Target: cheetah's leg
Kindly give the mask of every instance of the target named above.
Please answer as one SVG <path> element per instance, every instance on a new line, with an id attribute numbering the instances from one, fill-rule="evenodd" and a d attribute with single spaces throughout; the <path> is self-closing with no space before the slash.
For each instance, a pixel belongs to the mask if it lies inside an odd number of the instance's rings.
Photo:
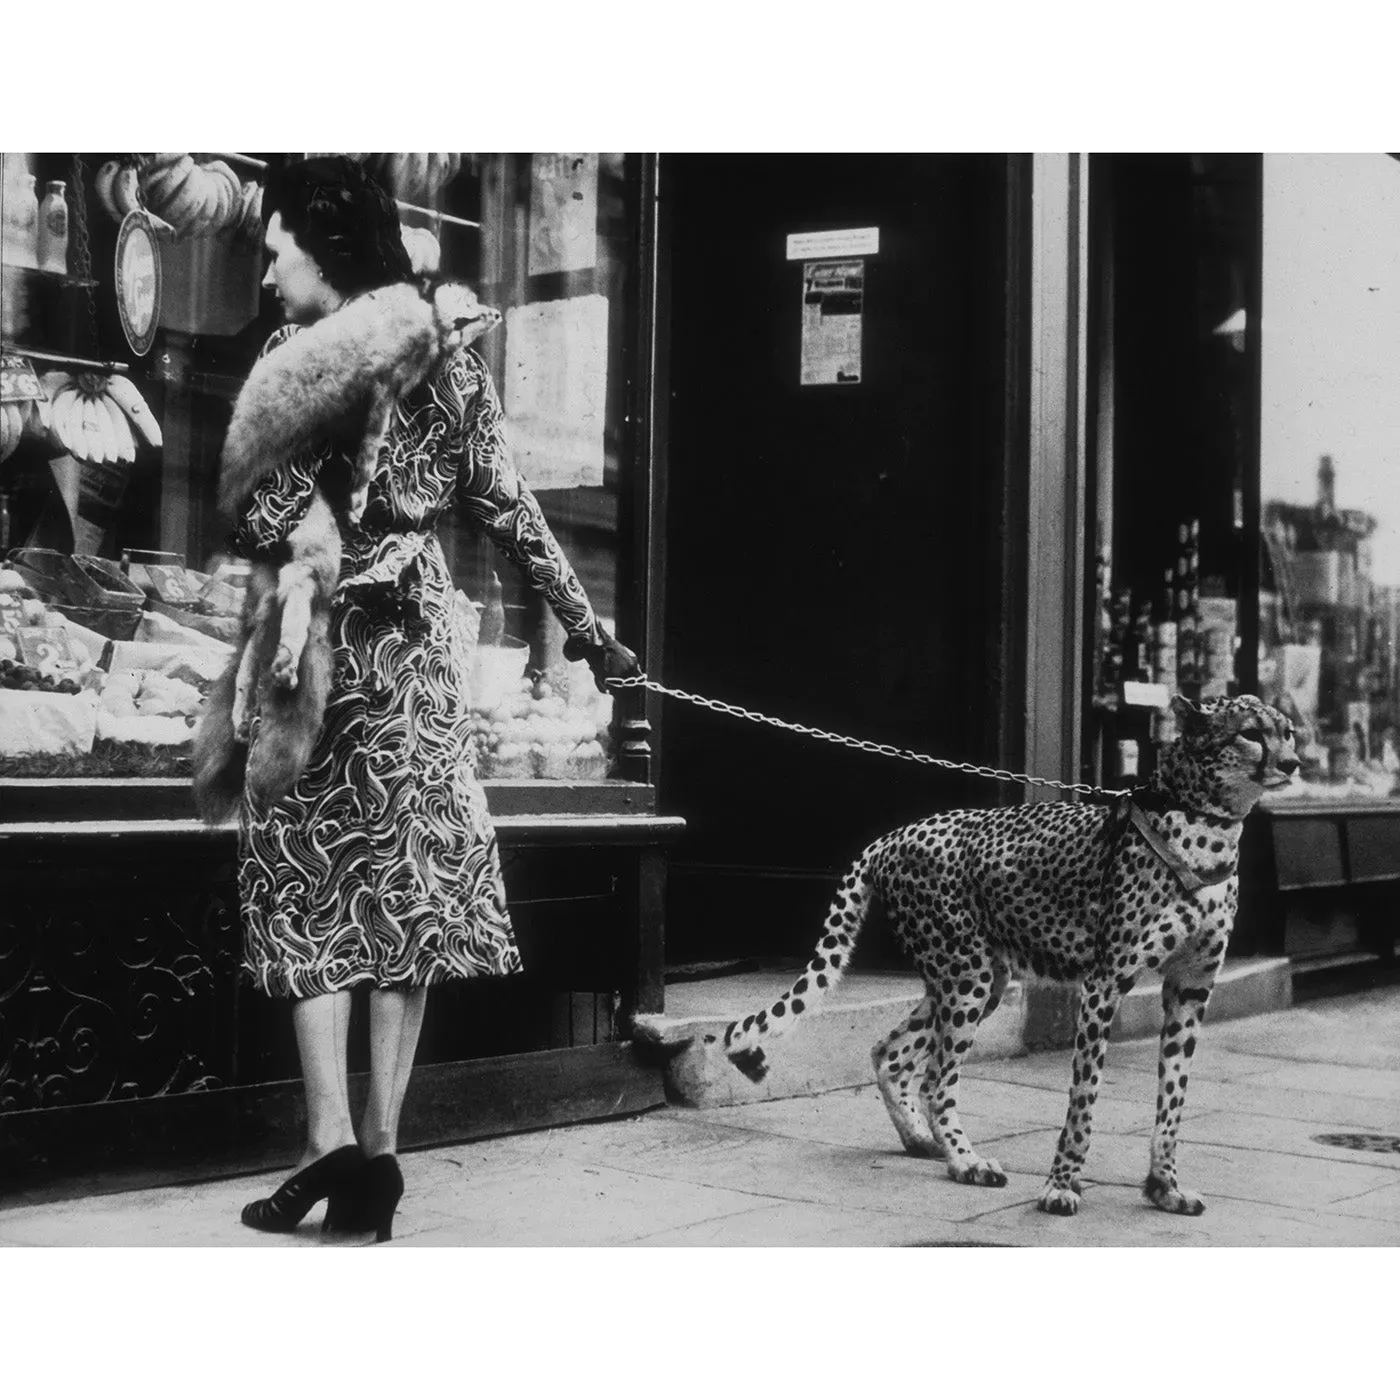
<path id="1" fill-rule="evenodd" d="M 958 1183 L 997 1187 L 1006 1186 L 1008 1178 L 997 1161 L 980 1157 L 961 1126 L 955 1103 L 960 1064 L 973 1045 L 978 1024 L 997 1006 L 1009 979 L 1009 968 L 974 956 L 962 964 L 955 963 L 947 969 L 945 979 L 954 982 L 955 992 L 936 1008 L 931 1043 L 931 1066 L 920 1091 L 921 1103 L 933 1134 L 942 1145 L 949 1175 Z"/>
<path id="2" fill-rule="evenodd" d="M 1040 1209 L 1052 1214 L 1071 1215 L 1077 1213 L 1081 1192 L 1080 1176 L 1088 1151 L 1094 1106 L 1104 1066 L 1109 1034 L 1119 1003 L 1136 978 L 1105 972 L 1092 974 L 1084 983 L 1079 1010 L 1069 1108 L 1050 1173 L 1038 1202 Z"/>
<path id="3" fill-rule="evenodd" d="M 911 1155 L 940 1159 L 944 1156 L 942 1147 L 932 1130 L 915 1086 L 922 1084 L 930 1054 L 929 1044 L 934 1018 L 931 994 L 920 1002 L 909 1017 L 872 1048 L 871 1057 L 879 1089 L 905 1151 Z"/>
<path id="4" fill-rule="evenodd" d="M 1203 1019 L 1223 952 L 1223 944 L 1218 953 L 1211 952 L 1205 960 L 1180 969 L 1168 968 L 1164 975 L 1162 1001 L 1165 1017 L 1160 1041 L 1159 1086 L 1149 1174 L 1144 1184 L 1144 1193 L 1157 1208 L 1172 1213 L 1199 1215 L 1205 1210 L 1205 1202 L 1197 1194 L 1179 1188 L 1174 1160 L 1190 1065 L 1196 1044 L 1196 1033 Z"/>

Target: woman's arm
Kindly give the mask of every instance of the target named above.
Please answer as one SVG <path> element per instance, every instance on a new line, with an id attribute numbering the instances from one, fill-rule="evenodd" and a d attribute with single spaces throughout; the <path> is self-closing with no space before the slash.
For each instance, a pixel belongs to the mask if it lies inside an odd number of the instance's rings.
<path id="1" fill-rule="evenodd" d="M 567 632 L 572 652 L 601 647 L 608 639 L 573 569 L 556 540 L 533 493 L 516 472 L 504 433 L 504 416 L 490 375 L 479 355 L 469 349 L 458 352 L 444 369 L 448 399 L 458 412 L 452 415 L 446 445 L 457 466 L 457 494 L 462 509 L 477 523 L 507 558 L 522 568 L 532 588 L 546 600 Z"/>
<path id="2" fill-rule="evenodd" d="M 238 515 L 234 537 L 241 550 L 250 553 L 263 553 L 284 542 L 304 516 L 310 504 L 324 461 L 323 454 L 307 453 L 276 465 L 259 483 Z"/>

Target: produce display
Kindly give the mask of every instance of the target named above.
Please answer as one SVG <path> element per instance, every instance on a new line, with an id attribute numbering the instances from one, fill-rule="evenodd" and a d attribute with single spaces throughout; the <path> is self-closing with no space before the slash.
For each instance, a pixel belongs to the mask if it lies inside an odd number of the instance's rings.
<path id="1" fill-rule="evenodd" d="M 252 245 L 261 243 L 261 215 L 262 187 L 255 181 L 243 181 L 227 162 L 217 159 L 200 163 L 190 153 L 154 153 L 137 165 L 114 161 L 105 162 L 94 175 L 94 191 L 105 210 L 118 222 L 140 207 L 170 226 L 177 238 L 200 238 L 227 232 Z"/>
<path id="2" fill-rule="evenodd" d="M 59 678 L 56 674 L 44 672 L 35 667 L 26 666 L 8 657 L 0 657 L 0 687 L 5 689 L 76 695 L 80 693 L 82 687 L 70 677 Z"/>
<path id="3" fill-rule="evenodd" d="M 55 446 L 77 459 L 102 464 L 110 462 L 134 463 L 138 439 L 156 448 L 163 444 L 159 425 L 132 382 L 121 375 L 59 370 L 43 375 L 40 381 L 47 396 L 47 427 Z"/>
<path id="4" fill-rule="evenodd" d="M 7 460 L 16 450 L 25 434 L 43 438 L 49 427 L 49 404 L 33 366 L 25 356 L 0 353 L 0 462 Z"/>
<path id="5" fill-rule="evenodd" d="M 31 421 L 39 422 L 43 430 L 47 428 L 47 405 L 40 406 L 39 400 L 30 400 L 20 403 L 0 402 L 0 463 L 9 458 L 19 446 L 20 440 Z"/>
<path id="6" fill-rule="evenodd" d="M 81 757 L 99 747 L 134 746 L 178 756 L 187 754 L 205 697 L 226 666 L 232 650 L 227 644 L 155 613 L 143 613 L 132 640 L 113 640 L 78 623 L 60 603 L 39 597 L 28 576 L 10 568 L 0 568 L 0 759 L 42 754 Z M 185 570 L 192 582 L 206 577 Z M 34 551 L 15 551 L 22 557 Z"/>
<path id="7" fill-rule="evenodd" d="M 588 780 L 606 777 L 608 736 L 614 700 L 598 691 L 586 663 L 578 662 L 527 673 L 501 694 L 483 696 L 488 705 L 473 704 L 472 723 L 477 773 L 480 778 L 534 778 Z"/>

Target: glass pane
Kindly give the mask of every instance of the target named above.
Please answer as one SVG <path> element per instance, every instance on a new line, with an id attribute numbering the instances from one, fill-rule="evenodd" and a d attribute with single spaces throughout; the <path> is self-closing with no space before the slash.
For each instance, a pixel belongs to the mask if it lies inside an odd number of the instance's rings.
<path id="1" fill-rule="evenodd" d="M 0 480 L 0 546 L 10 567 L 0 584 L 0 774 L 184 775 L 199 707 L 236 637 L 244 566 L 227 557 L 215 505 L 219 454 L 240 383 L 281 316 L 264 277 L 259 185 L 284 152 L 238 155 L 169 153 L 140 168 L 118 153 L 6 154 L 4 163 L 3 332 L 6 359 Z M 616 632 L 620 498 L 627 455 L 628 307 L 635 270 L 635 206 L 629 163 L 622 154 L 365 153 L 358 156 L 398 200 L 408 248 L 420 270 L 470 284 L 505 320 L 477 343 L 502 402 L 514 460 L 606 627 Z M 602 778 L 611 763 L 611 698 L 599 695 L 585 664 L 563 661 L 563 629 L 523 576 L 465 515 L 449 511 L 437 527 L 458 591 L 458 615 L 469 641 L 477 768 L 481 777 Z M 153 249 L 118 233 L 137 201 L 159 217 Z M 50 395 L 74 401 L 80 406 L 51 415 Z"/>
<path id="2" fill-rule="evenodd" d="M 1259 661 L 1261 693 L 1292 715 L 1301 732 L 1302 779 L 1283 798 L 1400 796 L 1397 631 L 1400 626 L 1400 503 L 1396 489 L 1396 454 L 1400 431 L 1400 163 L 1382 154 L 1265 156 L 1263 166 L 1261 458 L 1262 540 Z"/>

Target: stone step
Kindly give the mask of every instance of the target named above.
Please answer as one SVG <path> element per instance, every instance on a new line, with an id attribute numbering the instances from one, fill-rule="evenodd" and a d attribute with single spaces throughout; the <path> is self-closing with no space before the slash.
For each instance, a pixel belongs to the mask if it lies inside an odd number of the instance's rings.
<path id="1" fill-rule="evenodd" d="M 696 1107 L 715 1107 L 800 1096 L 871 1083 L 870 1048 L 910 1013 L 923 996 L 922 979 L 905 971 L 853 970 L 821 1005 L 804 1015 L 804 1025 L 773 1043 L 768 1056 L 769 1072 L 759 1084 L 751 1081 L 732 1065 L 719 1046 L 729 1023 L 775 1002 L 792 984 L 802 969 L 791 964 L 666 987 L 666 1014 L 636 1017 L 637 1038 L 667 1050 L 666 1085 L 671 1102 Z M 1011 982 L 997 1011 L 980 1030 L 968 1061 L 1000 1059 L 1073 1045 L 1078 996 L 1076 989 L 1031 978 Z M 1291 964 L 1286 958 L 1251 958 L 1229 961 L 1218 978 L 1207 1018 L 1210 1023 L 1282 1009 L 1292 1004 Z M 1113 1026 L 1115 1041 L 1157 1036 L 1161 1028 L 1160 977 L 1148 973 L 1125 999 Z"/>

